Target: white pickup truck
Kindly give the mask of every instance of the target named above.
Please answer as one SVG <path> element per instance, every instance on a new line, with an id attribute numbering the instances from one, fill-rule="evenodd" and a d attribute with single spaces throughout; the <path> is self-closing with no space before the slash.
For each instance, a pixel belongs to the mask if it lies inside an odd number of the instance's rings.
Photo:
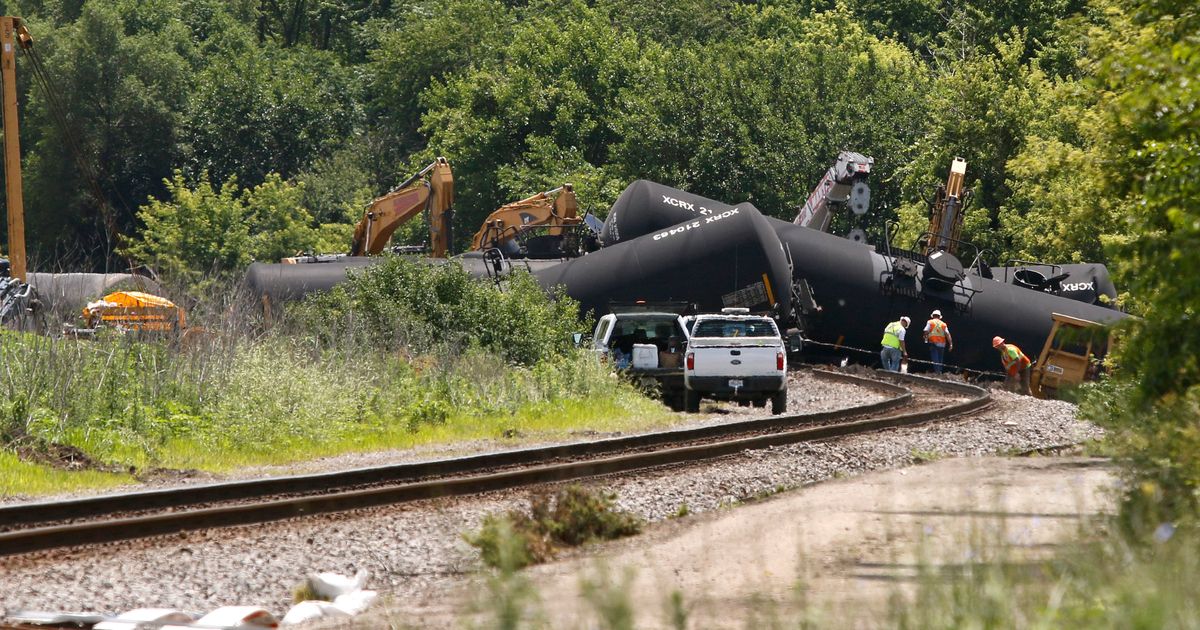
<path id="1" fill-rule="evenodd" d="M 641 385 L 656 387 L 667 405 L 678 411 L 682 411 L 685 403 L 682 363 L 687 337 L 683 319 L 678 313 L 633 307 L 629 310 L 605 315 L 600 318 L 593 334 L 593 349 L 612 363 L 619 372 Z"/>
<path id="2" fill-rule="evenodd" d="M 691 324 L 684 373 L 684 408 L 689 411 L 697 411 L 702 398 L 747 402 L 763 407 L 769 399 L 773 414 L 785 413 L 787 405 L 787 364 L 785 344 L 774 321 L 768 317 L 749 315 L 746 309 L 724 309 L 721 314 L 698 315 Z"/>

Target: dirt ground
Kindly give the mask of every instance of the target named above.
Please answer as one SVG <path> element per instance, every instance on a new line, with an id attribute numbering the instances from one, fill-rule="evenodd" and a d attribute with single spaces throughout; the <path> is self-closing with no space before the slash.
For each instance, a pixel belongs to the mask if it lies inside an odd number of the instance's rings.
<path id="1" fill-rule="evenodd" d="M 690 628 L 757 627 L 774 620 L 790 628 L 807 614 L 824 627 L 886 627 L 888 599 L 896 594 L 911 593 L 918 564 L 950 569 L 974 559 L 984 541 L 1025 559 L 1052 552 L 1055 545 L 1071 539 L 1089 518 L 1111 510 L 1114 469 L 1107 460 L 1077 457 L 952 459 L 823 483 L 716 513 L 681 518 L 650 527 L 644 535 L 590 549 L 584 554 L 524 571 L 541 600 L 533 607 L 549 628 L 595 627 L 597 591 L 589 598 L 580 594 L 585 581 L 628 592 L 639 628 L 670 627 L 668 604 L 672 591 L 682 593 Z M 462 627 L 464 609 L 495 610 L 495 595 L 473 578 L 428 601 L 392 602 L 385 614 L 389 624 L 423 627 Z M 486 613 L 473 621 L 489 627 Z"/>

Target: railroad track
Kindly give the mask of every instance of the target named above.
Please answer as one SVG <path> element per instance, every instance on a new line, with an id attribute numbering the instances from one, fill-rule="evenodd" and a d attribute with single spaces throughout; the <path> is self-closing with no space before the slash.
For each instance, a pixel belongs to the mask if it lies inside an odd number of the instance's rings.
<path id="1" fill-rule="evenodd" d="M 725 424 L 464 457 L 321 474 L 263 479 L 0 507 L 0 556 L 82 545 L 106 543 L 199 530 L 270 522 L 324 513 L 346 511 L 431 498 L 462 495 L 696 462 L 749 450 L 870 432 L 951 418 L 979 410 L 992 402 L 988 391 L 973 385 L 914 376 L 879 373 L 874 379 L 814 369 L 817 377 L 885 391 L 890 397 L 878 402 L 834 411 L 775 416 Z M 926 392 L 914 395 L 913 388 Z"/>

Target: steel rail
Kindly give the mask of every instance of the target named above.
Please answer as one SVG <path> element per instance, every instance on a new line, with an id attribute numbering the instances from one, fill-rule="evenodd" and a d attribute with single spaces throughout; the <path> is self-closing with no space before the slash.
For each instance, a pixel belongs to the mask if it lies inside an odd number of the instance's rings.
<path id="1" fill-rule="evenodd" d="M 87 544 L 97 544 L 197 530 L 256 524 L 331 512 L 340 512 L 430 498 L 463 495 L 543 483 L 557 482 L 705 460 L 750 450 L 856 434 L 944 419 L 972 412 L 992 402 L 987 391 L 977 386 L 908 375 L 888 375 L 898 381 L 918 382 L 932 388 L 967 396 L 967 400 L 932 410 L 863 419 L 726 440 L 559 463 L 543 463 L 564 458 L 602 455 L 617 451 L 710 439 L 757 429 L 787 427 L 805 421 L 812 422 L 877 414 L 912 400 L 912 392 L 895 384 L 818 370 L 822 377 L 888 390 L 899 395 L 888 400 L 838 411 L 796 415 L 691 429 L 437 461 L 303 477 L 305 484 L 328 483 L 340 473 L 356 479 L 371 472 L 398 475 L 395 485 L 226 506 L 174 511 L 167 513 L 16 530 L 0 533 L 0 556 Z M 286 483 L 295 477 L 178 489 L 193 493 L 220 488 L 239 493 L 265 482 L 272 495 L 300 490 Z M 49 514 L 73 505 L 96 506 L 89 499 L 4 508 L 16 516 L 18 508 L 38 506 Z M 443 474 L 448 478 L 408 481 L 417 469 L 423 476 Z M 513 470 L 479 473 L 504 465 L 522 466 Z M 165 498 L 169 490 L 135 495 Z M 95 498 L 114 500 L 126 494 Z"/>
<path id="2" fill-rule="evenodd" d="M 768 430 L 800 424 L 842 419 L 852 415 L 867 415 L 881 412 L 909 403 L 913 396 L 907 389 L 891 384 L 833 372 L 813 370 L 821 378 L 882 390 L 893 395 L 885 400 L 848 409 L 777 416 L 691 429 L 681 429 L 559 445 L 510 450 L 471 456 L 364 468 L 334 472 L 237 481 L 55 501 L 0 506 L 0 528 L 17 525 L 104 516 L 115 513 L 174 508 L 277 495 L 318 493 L 382 483 L 402 483 L 560 459 L 588 457 L 693 440 L 718 438 L 754 430 Z"/>

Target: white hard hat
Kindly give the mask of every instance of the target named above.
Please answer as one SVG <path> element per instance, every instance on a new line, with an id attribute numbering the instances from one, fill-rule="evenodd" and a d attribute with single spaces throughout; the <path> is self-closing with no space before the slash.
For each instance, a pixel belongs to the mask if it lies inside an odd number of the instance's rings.
<path id="1" fill-rule="evenodd" d="M 902 316 L 900 319 L 901 323 L 905 325 L 909 324 L 911 320 L 908 316 Z"/>
<path id="2" fill-rule="evenodd" d="M 941 311 L 935 309 L 931 314 L 932 317 L 941 317 Z"/>

